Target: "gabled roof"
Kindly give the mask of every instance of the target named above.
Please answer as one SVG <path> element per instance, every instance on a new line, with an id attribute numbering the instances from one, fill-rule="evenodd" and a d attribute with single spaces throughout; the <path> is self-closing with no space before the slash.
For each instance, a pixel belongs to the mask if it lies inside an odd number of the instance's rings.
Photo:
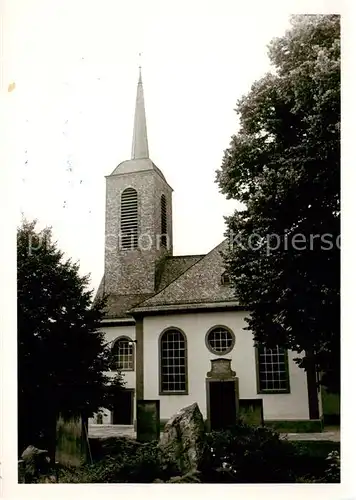
<path id="1" fill-rule="evenodd" d="M 203 257 L 203 255 L 192 255 L 190 256 L 184 256 L 166 257 L 157 264 L 156 269 L 156 292 L 161 290 L 183 273 L 190 267 Z M 124 318 L 131 317 L 128 311 L 153 295 L 154 294 L 130 294 L 126 295 L 110 294 L 107 303 L 105 318 Z M 96 294 L 96 298 L 104 294 L 104 278 L 102 278 Z"/>
<path id="2" fill-rule="evenodd" d="M 106 310 L 105 318 L 127 318 L 132 317 L 129 311 L 133 308 L 141 303 L 151 296 L 153 294 L 142 294 L 120 295 L 114 295 L 109 295 Z"/>
<path id="3" fill-rule="evenodd" d="M 224 265 L 221 253 L 227 246 L 228 242 L 225 240 L 207 254 L 198 260 L 184 272 L 159 292 L 146 300 L 134 308 L 131 312 L 138 312 L 163 307 L 174 305 L 227 303 L 232 302 L 236 303 L 236 299 L 233 288 L 222 284 L 221 280 L 221 276 L 224 271 Z"/>
<path id="4" fill-rule="evenodd" d="M 205 256 L 203 255 L 183 255 L 181 256 L 169 256 L 157 263 L 156 268 L 156 272 L 155 287 L 156 293 L 167 287 L 170 283 L 176 279 L 199 260 Z"/>
<path id="5" fill-rule="evenodd" d="M 222 284 L 221 277 L 224 271 L 224 265 L 221 253 L 226 249 L 228 243 L 226 239 L 206 255 L 175 256 L 167 257 L 158 263 L 156 269 L 156 293 L 150 294 L 109 295 L 105 318 L 128 318 L 137 313 L 182 310 L 187 310 L 219 308 L 235 308 L 239 306 L 232 287 Z M 97 296 L 103 293 L 103 279 L 98 289 Z"/>

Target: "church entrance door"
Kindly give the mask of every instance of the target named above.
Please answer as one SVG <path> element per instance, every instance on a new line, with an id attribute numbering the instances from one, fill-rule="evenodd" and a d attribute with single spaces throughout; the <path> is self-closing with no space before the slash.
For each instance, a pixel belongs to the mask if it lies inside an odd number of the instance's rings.
<path id="1" fill-rule="evenodd" d="M 117 425 L 133 425 L 133 390 L 127 389 L 118 392 L 116 396 L 115 401 L 114 407 L 112 413 L 112 424 Z"/>
<path id="2" fill-rule="evenodd" d="M 208 382 L 209 386 L 210 414 L 209 417 L 211 430 L 225 429 L 236 424 L 236 419 L 237 411 L 236 404 L 235 381 L 212 380 Z"/>

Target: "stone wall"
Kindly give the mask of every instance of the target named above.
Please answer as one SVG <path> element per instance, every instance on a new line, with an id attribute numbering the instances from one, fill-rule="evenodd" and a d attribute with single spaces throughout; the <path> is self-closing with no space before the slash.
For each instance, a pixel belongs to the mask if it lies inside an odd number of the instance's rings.
<path id="1" fill-rule="evenodd" d="M 160 259 L 163 255 L 172 253 L 172 249 L 167 250 L 158 244 L 161 233 L 161 207 L 160 203 L 161 195 L 165 194 L 167 205 L 167 226 L 168 240 L 172 242 L 172 191 L 169 186 L 155 170 L 143 171 L 107 176 L 105 242 L 105 274 L 104 287 L 106 293 L 117 294 L 144 294 L 153 293 L 155 284 L 155 262 Z M 118 240 L 120 232 L 120 201 L 122 192 L 129 187 L 134 188 L 138 194 L 138 220 L 139 242 L 139 250 L 119 250 Z"/>

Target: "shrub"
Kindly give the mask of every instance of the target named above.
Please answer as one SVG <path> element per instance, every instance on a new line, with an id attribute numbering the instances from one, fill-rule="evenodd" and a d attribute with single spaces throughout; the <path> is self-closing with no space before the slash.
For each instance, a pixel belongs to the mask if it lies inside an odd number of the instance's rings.
<path id="1" fill-rule="evenodd" d="M 117 440 L 116 445 L 121 445 L 115 448 L 114 456 L 109 456 L 96 462 L 92 465 L 88 465 L 74 471 L 69 469 L 63 470 L 60 476 L 59 482 L 108 483 L 152 483 L 155 479 L 159 479 L 164 482 L 173 476 L 178 476 L 178 471 L 174 464 L 170 464 L 160 453 L 157 446 L 157 442 L 142 444 L 128 440 Z M 105 444 L 114 445 L 114 441 Z M 120 455 L 118 452 L 120 448 Z"/>
<path id="2" fill-rule="evenodd" d="M 111 438 L 99 439 L 90 439 L 90 445 L 91 455 L 94 462 L 99 462 L 105 459 L 109 456 L 115 458 L 135 454 L 138 448 L 142 445 L 133 439 L 125 437 L 109 437 Z"/>
<path id="3" fill-rule="evenodd" d="M 335 483 L 339 483 L 340 481 L 340 456 L 338 452 L 337 451 L 333 451 L 326 456 L 327 466 L 324 479 L 325 479 L 325 482 Z"/>
<path id="4" fill-rule="evenodd" d="M 209 451 L 205 457 L 202 470 L 202 482 L 234 483 L 317 482 L 340 482 L 340 463 L 339 454 L 334 450 L 339 447 L 338 443 L 322 442 L 292 442 L 280 437 L 278 433 L 270 428 L 253 426 L 241 422 L 236 426 L 227 431 L 212 432 L 207 436 Z"/>
<path id="5" fill-rule="evenodd" d="M 149 443 L 139 447 L 135 454 L 125 455 L 118 468 L 114 469 L 111 474 L 105 476 L 109 479 L 103 482 L 116 482 L 139 483 L 152 483 L 156 478 L 165 479 L 157 447 L 157 443 Z"/>
<path id="6" fill-rule="evenodd" d="M 200 477 L 200 473 L 197 471 L 192 471 L 182 476 L 178 476 L 170 478 L 167 482 L 170 483 L 180 484 L 193 483 L 201 483 Z"/>
<path id="7" fill-rule="evenodd" d="M 281 438 L 279 434 L 270 428 L 253 426 L 242 423 L 227 431 L 213 432 L 207 435 L 207 451 L 203 459 L 200 471 L 194 471 L 181 477 L 176 465 L 171 463 L 162 453 L 155 442 L 143 444 L 127 438 L 112 438 L 104 440 L 97 440 L 92 449 L 95 463 L 76 469 L 62 469 L 59 473 L 59 482 L 84 483 L 185 483 L 193 482 L 212 483 L 289 483 L 294 482 L 303 483 L 340 482 L 340 461 L 339 452 L 330 450 L 338 447 L 338 443 L 316 442 L 292 442 Z"/>
<path id="8" fill-rule="evenodd" d="M 242 423 L 227 431 L 218 431 L 208 434 L 208 444 L 210 451 L 206 456 L 202 470 L 203 476 L 202 482 L 260 483 L 283 482 L 295 482 L 295 476 L 292 466 L 293 459 L 298 453 L 291 442 L 280 438 L 279 434 L 271 429 L 264 427 L 250 426 Z"/>

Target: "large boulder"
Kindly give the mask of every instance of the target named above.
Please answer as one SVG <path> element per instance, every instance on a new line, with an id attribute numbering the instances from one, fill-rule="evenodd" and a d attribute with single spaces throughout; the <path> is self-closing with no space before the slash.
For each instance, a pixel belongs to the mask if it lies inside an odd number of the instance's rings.
<path id="1" fill-rule="evenodd" d="M 166 423 L 163 433 L 159 442 L 159 448 L 162 454 L 165 459 L 176 464 L 182 475 L 198 470 L 204 455 L 206 444 L 206 439 L 204 421 L 197 403 L 196 403 L 182 409 L 172 416 L 170 420 Z"/>

